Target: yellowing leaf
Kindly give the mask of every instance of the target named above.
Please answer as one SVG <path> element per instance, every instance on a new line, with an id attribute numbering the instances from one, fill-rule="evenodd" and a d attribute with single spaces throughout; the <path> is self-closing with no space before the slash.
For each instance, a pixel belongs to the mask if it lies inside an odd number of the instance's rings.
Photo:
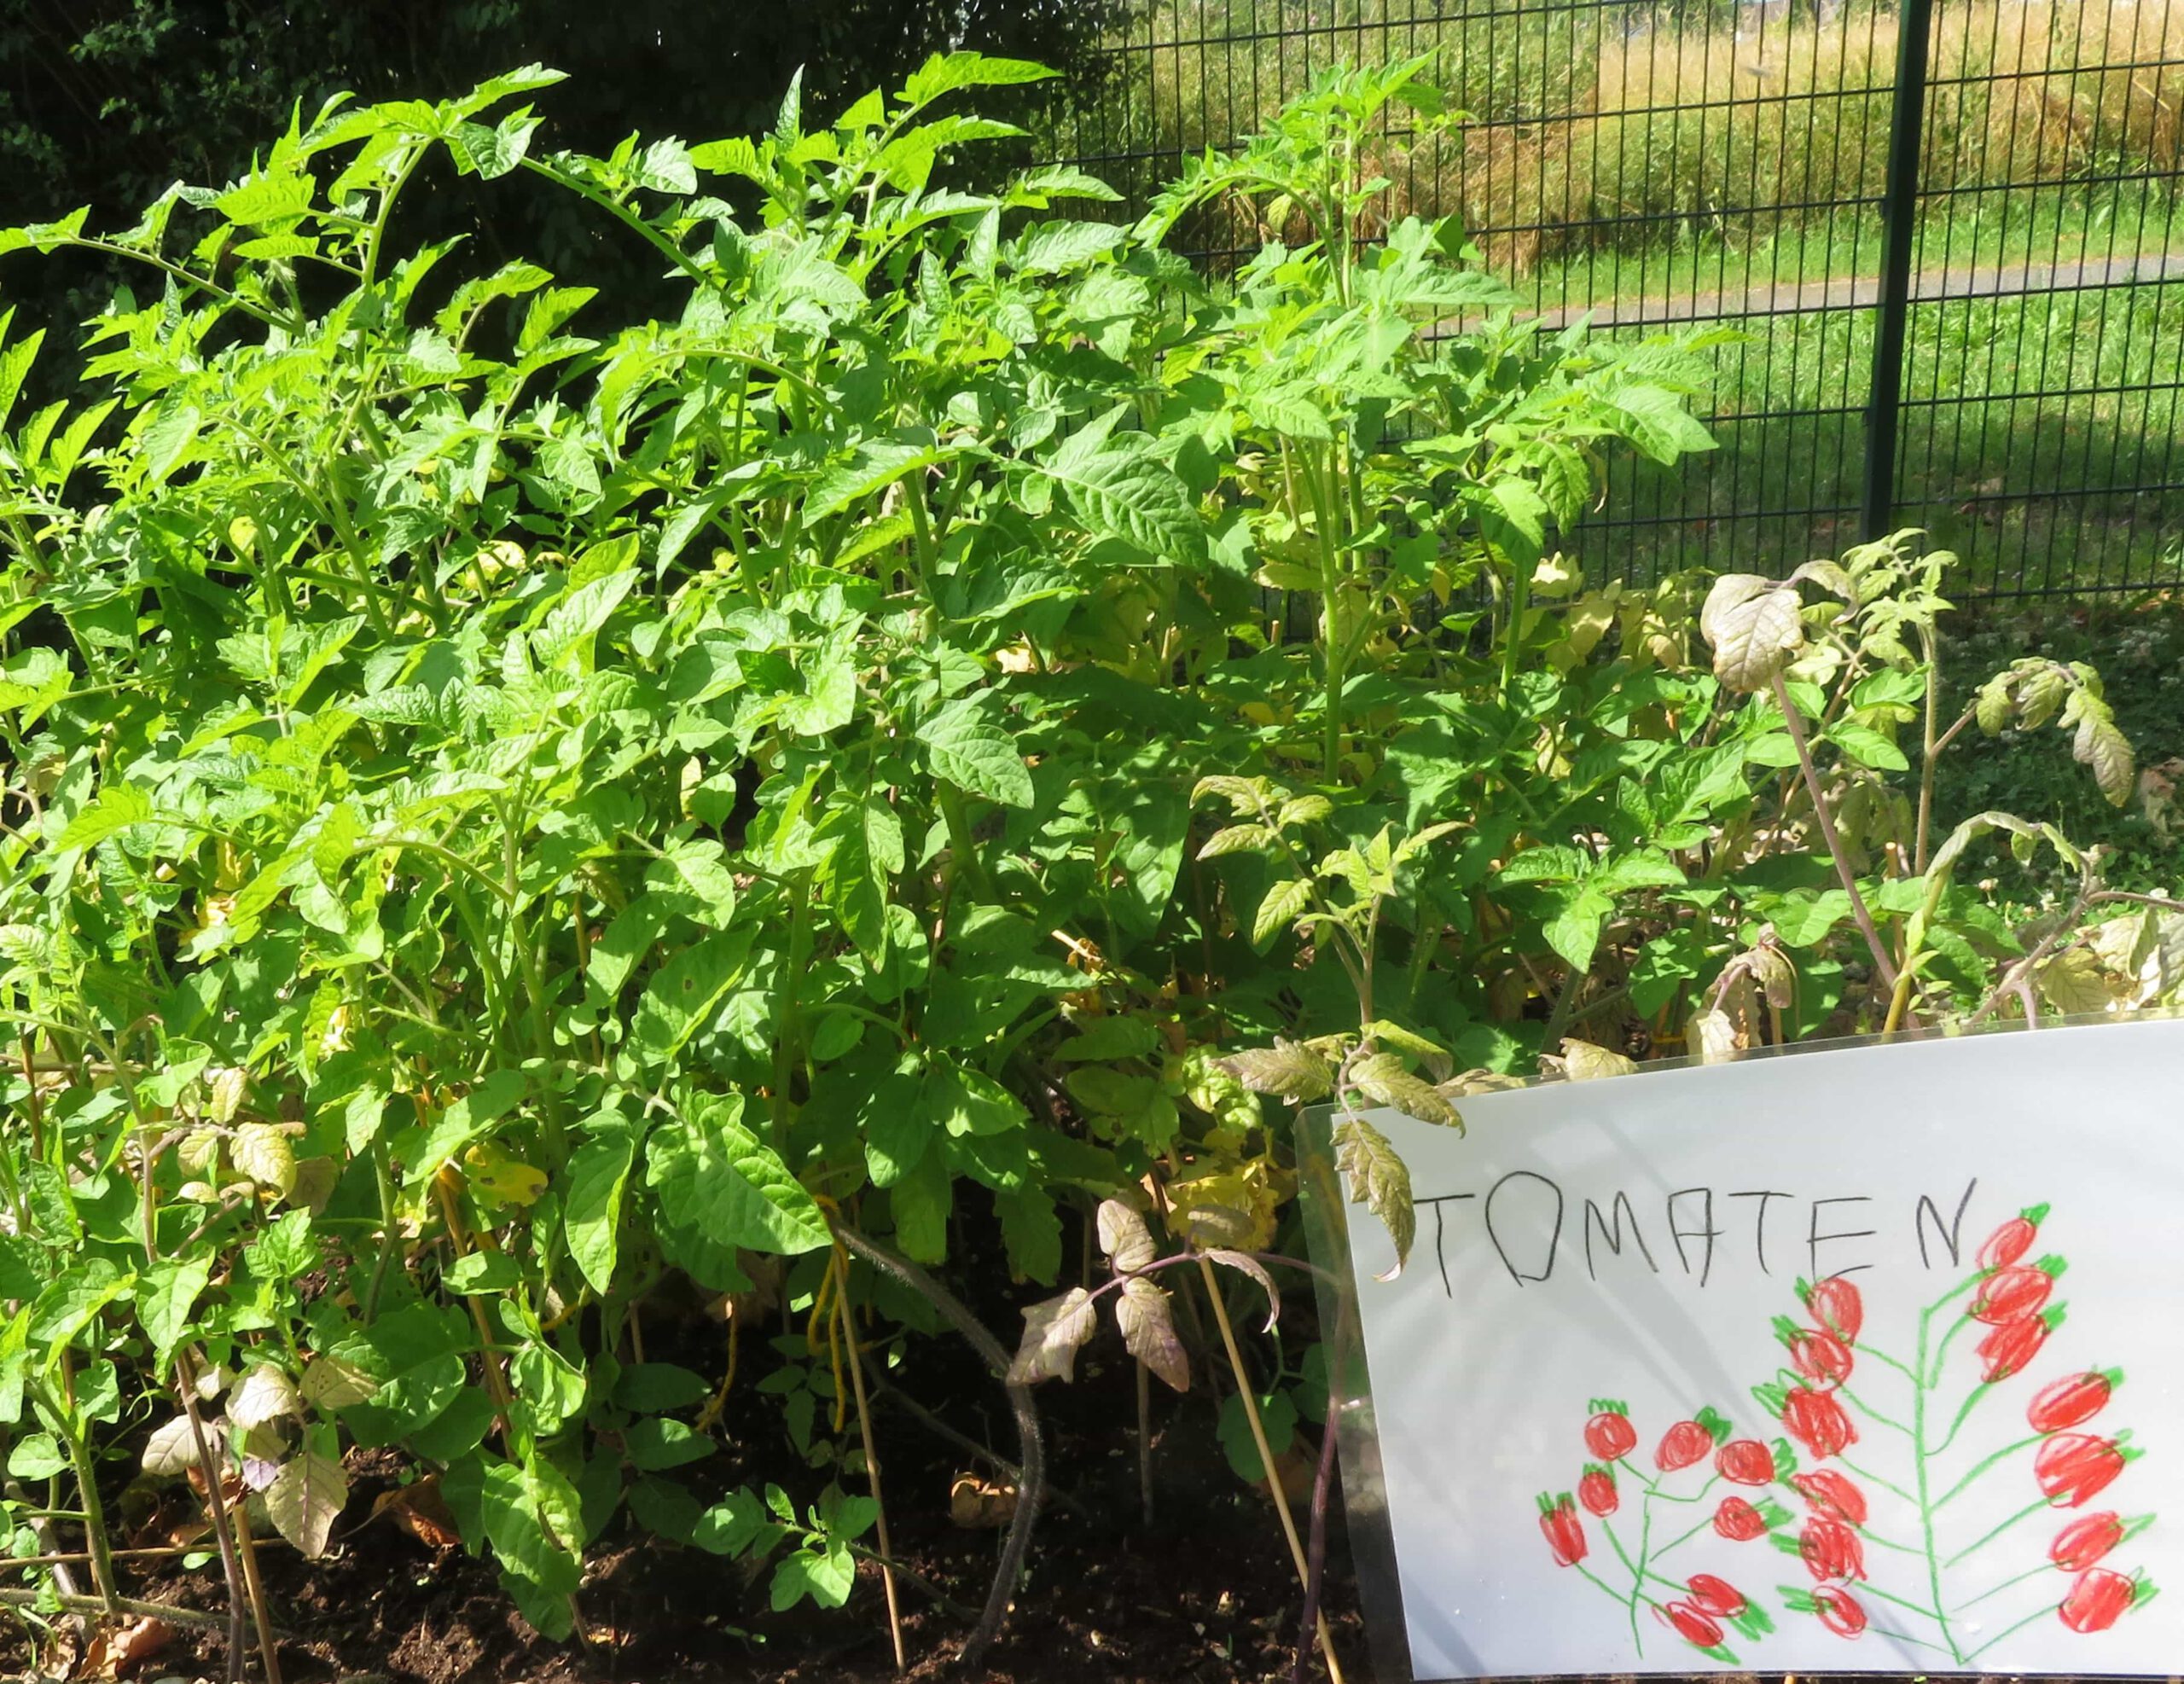
<path id="1" fill-rule="evenodd" d="M 284 1195 L 293 1190 L 296 1180 L 296 1163 L 293 1148 L 282 1126 L 267 1123 L 247 1123 L 237 1128 L 229 1144 L 229 1158 L 237 1170 L 261 1186 L 270 1188 Z"/>
<path id="2" fill-rule="evenodd" d="M 1077 1352 L 1092 1337 L 1097 1323 L 1090 1293 L 1078 1286 L 1057 1298 L 1029 1307 L 1023 1312 L 1025 1327 L 1020 1346 L 1007 1375 L 1012 1384 L 1030 1385 L 1051 1377 L 1072 1381 Z"/>
<path id="3" fill-rule="evenodd" d="M 1799 601 L 1795 589 L 1756 575 L 1726 575 L 1716 580 L 1701 613 L 1701 631 L 1714 648 L 1714 672 L 1725 686 L 1741 694 L 1765 688 L 1782 671 L 1804 642 Z"/>
<path id="4" fill-rule="evenodd" d="M 1105 1199 L 1097 1211 L 1097 1225 L 1100 1246 L 1118 1272 L 1127 1274 L 1145 1269 L 1154 1261 L 1157 1254 L 1154 1243 L 1142 1217 L 1134 1209 L 1117 1199 Z"/>
<path id="5" fill-rule="evenodd" d="M 247 1071 L 241 1066 L 228 1066 L 219 1069 L 210 1081 L 206 1116 L 216 1124 L 224 1125 L 231 1123 L 237 1113 L 247 1087 Z"/>
<path id="6" fill-rule="evenodd" d="M 1565 1069 L 1569 1079 L 1575 1081 L 1595 1079 L 1632 1073 L 1638 1068 L 1635 1061 L 1626 1056 L 1588 1042 L 1565 1037 L 1562 1043 Z"/>
<path id="7" fill-rule="evenodd" d="M 279 1532 L 308 1558 L 316 1559 L 325 1554 L 334 1524 L 347 1501 L 348 1484 L 343 1465 L 334 1449 L 330 1431 L 316 1433 L 304 1451 L 284 1464 L 264 1495 L 267 1515 Z"/>
<path id="8" fill-rule="evenodd" d="M 1415 1235 L 1415 1211 L 1408 1169 L 1389 1141 L 1363 1118 L 1353 1116 L 1344 1118 L 1334 1132 L 1337 1170 L 1349 1182 L 1350 1201 L 1365 1205 L 1386 1227 L 1394 1243 L 1397 1260 L 1388 1278 L 1401 1271 Z"/>
<path id="9" fill-rule="evenodd" d="M 1124 1284 L 1116 1307 L 1117 1321 L 1127 1349 L 1164 1381 L 1179 1392 L 1189 1390 L 1190 1376 L 1188 1358 L 1173 1327 L 1168 1294 L 1151 1280 L 1134 1275 Z"/>
<path id="10" fill-rule="evenodd" d="M 299 1414 L 299 1399 L 295 1385 L 283 1372 L 270 1365 L 263 1364 L 252 1368 L 235 1385 L 229 1397 L 227 1414 L 236 1425 L 252 1430 Z"/>
<path id="11" fill-rule="evenodd" d="M 463 1170 L 473 1195 L 487 1205 L 526 1208 L 536 1202 L 549 1183 L 545 1172 L 513 1156 L 499 1142 L 488 1141 L 472 1147 L 463 1156 Z"/>

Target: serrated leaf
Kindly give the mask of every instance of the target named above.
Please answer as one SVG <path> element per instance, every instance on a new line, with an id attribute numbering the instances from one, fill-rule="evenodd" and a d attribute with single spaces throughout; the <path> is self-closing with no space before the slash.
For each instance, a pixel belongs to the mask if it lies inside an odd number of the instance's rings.
<path id="1" fill-rule="evenodd" d="M 1118 1273 L 1130 1274 L 1145 1269 L 1156 1260 L 1157 1250 L 1147 1227 L 1137 1211 L 1118 1199 L 1105 1199 L 1097 1209 L 1096 1222 L 1100 1247 Z"/>
<path id="2" fill-rule="evenodd" d="M 729 1096 L 688 1119 L 680 1119 L 655 1129 L 646 1147 L 646 1180 L 659 1209 L 661 1239 L 671 1258 L 706 1285 L 720 1288 L 736 1284 L 735 1253 L 740 1247 L 792 1256 L 831 1245 L 832 1233 L 815 1201 L 774 1151 L 742 1125 L 741 1097 Z"/>
<path id="3" fill-rule="evenodd" d="M 807 522 L 816 522 L 880 491 L 913 472 L 924 469 L 940 459 L 938 451 L 886 439 L 868 439 L 857 444 L 845 461 L 829 468 L 815 481 L 807 493 L 804 516 Z"/>
<path id="4" fill-rule="evenodd" d="M 1116 1320 L 1128 1350 L 1174 1390 L 1182 1392 L 1189 1390 L 1190 1376 L 1188 1358 L 1173 1327 L 1168 1294 L 1151 1280 L 1135 1275 L 1124 1281 L 1116 1304 Z"/>
<path id="5" fill-rule="evenodd" d="M 1633 444 L 1646 455 L 1664 464 L 1672 464 L 1684 453 L 1713 450 L 1715 442 L 1706 428 L 1689 414 L 1683 400 L 1661 386 L 1638 384 L 1612 393 L 1609 400 L 1623 415 L 1625 429 Z"/>
<path id="6" fill-rule="evenodd" d="M 1290 878 L 1274 884 L 1263 898 L 1253 920 L 1252 940 L 1254 948 L 1264 947 L 1286 926 L 1293 922 L 1310 905 L 1312 891 L 1310 881 L 1301 878 Z"/>
<path id="7" fill-rule="evenodd" d="M 907 78 L 901 96 L 911 106 L 922 106 L 946 94 L 970 87 L 1014 85 L 1046 79 L 1058 74 L 1054 70 L 1032 61 L 963 51 L 943 55 L 936 53 Z"/>
<path id="8" fill-rule="evenodd" d="M 1304 1103 L 1326 1098 L 1333 1092 L 1334 1071 L 1327 1060 L 1308 1048 L 1277 1037 L 1271 1048 L 1246 1050 L 1219 1060 L 1219 1066 L 1256 1093 L 1275 1095 L 1292 1103 Z"/>
<path id="9" fill-rule="evenodd" d="M 59 850 L 88 849 L 129 827 L 152 821 L 155 814 L 150 797 L 142 790 L 129 784 L 110 783 L 102 787 L 96 799 L 79 810 L 67 826 L 55 845 Z"/>
<path id="10" fill-rule="evenodd" d="M 1724 575 L 1714 583 L 1701 613 L 1701 631 L 1714 649 L 1714 671 L 1723 685 L 1740 694 L 1749 694 L 1766 687 L 1785 669 L 1804 641 L 1799 601 L 1795 589 L 1757 575 Z"/>
<path id="11" fill-rule="evenodd" d="M 296 1164 L 292 1144 L 281 1125 L 266 1123 L 247 1123 L 237 1128 L 229 1142 L 229 1158 L 237 1170 L 261 1186 L 271 1188 L 285 1196 L 295 1188 Z"/>
<path id="12" fill-rule="evenodd" d="M 2135 758 L 2131 745 L 2114 722 L 2112 712 L 2104 700 L 2082 688 L 2071 699 L 2077 717 L 2073 746 L 2074 758 L 2092 769 L 2097 785 L 2111 804 L 2120 807 L 2127 804 L 2135 787 Z"/>
<path id="13" fill-rule="evenodd" d="M 988 717 L 988 709 L 979 697 L 967 696 L 951 703 L 923 724 L 915 734 L 928 750 L 935 775 L 973 794 L 1007 805 L 1028 808 L 1033 804 L 1035 789 L 1021 754 L 1008 733 Z"/>
<path id="14" fill-rule="evenodd" d="M 1569 1079 L 1575 1081 L 1598 1079 L 1635 1072 L 1638 1066 L 1633 1059 L 1590 1042 L 1566 1037 L 1561 1044 L 1564 1066 Z"/>
<path id="15" fill-rule="evenodd" d="M 160 1368 L 164 1371 L 169 1354 L 189 1336 L 195 1303 L 210 1279 L 211 1258 L 202 1255 L 178 1260 L 167 1260 L 151 1266 L 136 1294 L 138 1322 L 152 1342 Z"/>
<path id="16" fill-rule="evenodd" d="M 1072 1382 L 1077 1350 L 1091 1338 L 1096 1328 L 1096 1315 L 1089 1292 L 1077 1286 L 1058 1297 L 1031 1306 L 1022 1312 L 1026 1327 L 1007 1378 L 1012 1384 L 1030 1385 L 1051 1377 Z"/>
<path id="17" fill-rule="evenodd" d="M 1397 1263 L 1385 1278 L 1401 1273 L 1415 1236 L 1415 1211 L 1408 1169 L 1389 1141 L 1362 1118 L 1345 1117 L 1333 1131 L 1337 1170 L 1347 1179 L 1351 1202 L 1364 1205 L 1387 1228 L 1396 1248 Z"/>
<path id="18" fill-rule="evenodd" d="M 1431 1084 L 1409 1071 L 1394 1054 L 1379 1053 L 1356 1061 L 1350 1068 L 1350 1081 L 1359 1093 L 1374 1103 L 1391 1107 L 1423 1122 L 1442 1126 L 1461 1128 L 1461 1118 L 1453 1106 Z"/>
<path id="19" fill-rule="evenodd" d="M 241 1066 L 225 1066 L 217 1071 L 209 1084 L 206 1115 L 212 1123 L 224 1126 L 233 1122 L 247 1091 L 249 1073 Z"/>
<path id="20" fill-rule="evenodd" d="M 1391 1020 L 1380 1018 L 1365 1025 L 1364 1035 L 1376 1042 L 1385 1042 L 1416 1058 L 1429 1059 L 1449 1056 L 1446 1049 L 1428 1038 Z"/>
<path id="21" fill-rule="evenodd" d="M 1073 449 L 1087 433 L 1074 434 L 1038 471 L 1061 485 L 1077 513 L 1095 532 L 1119 538 L 1154 558 L 1194 570 L 1207 560 L 1206 533 L 1182 480 L 1147 448 L 1130 448 L 1114 440 Z"/>
<path id="22" fill-rule="evenodd" d="M 1206 860 L 1240 851 L 1253 851 L 1269 847 L 1274 843 L 1276 833 L 1269 827 L 1257 823 L 1244 823 L 1228 827 L 1216 832 L 1198 851 L 1197 859 Z"/>

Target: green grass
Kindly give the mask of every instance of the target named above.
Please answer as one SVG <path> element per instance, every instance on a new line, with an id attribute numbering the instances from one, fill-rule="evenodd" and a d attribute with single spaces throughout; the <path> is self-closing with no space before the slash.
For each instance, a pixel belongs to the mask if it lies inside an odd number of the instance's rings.
<path id="1" fill-rule="evenodd" d="M 1592 250 L 1552 258 L 1513 280 L 1529 305 L 1539 310 L 1594 308 L 1619 302 L 1740 294 L 1844 278 L 1879 276 L 1883 259 L 1880 220 L 1870 213 L 1846 208 L 1833 218 L 1749 239 L 1693 224 L 1671 239 L 1635 249 Z M 2150 255 L 2184 255 L 2184 212 L 2177 183 L 2145 179 L 2089 188 L 2074 184 L 1923 201 L 1914 256 L 1914 271 L 2055 264 Z"/>
<path id="2" fill-rule="evenodd" d="M 2184 490 L 2141 491 L 2146 483 L 2179 477 L 2175 441 L 2184 427 L 2184 282 L 2018 298 L 1916 305 L 1911 313 L 1901 433 L 1900 520 L 1925 527 L 1965 557 L 1965 585 L 1981 590 L 2087 589 L 2178 578 L 2184 557 Z M 1872 311 L 1831 311 L 1745 322 L 1744 340 L 1718 351 L 1712 403 L 1721 449 L 1670 476 L 1625 463 L 1612 470 L 1608 509 L 1660 525 L 1580 531 L 1573 545 L 1591 572 L 1651 577 L 1692 564 L 1773 572 L 1838 549 L 1859 537 L 1855 510 L 1861 499 L 1867 395 L 1877 321 Z"/>

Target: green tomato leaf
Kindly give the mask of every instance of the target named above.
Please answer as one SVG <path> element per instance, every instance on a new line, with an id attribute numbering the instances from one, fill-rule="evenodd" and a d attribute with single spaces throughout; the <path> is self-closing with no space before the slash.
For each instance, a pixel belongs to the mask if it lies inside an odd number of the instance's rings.
<path id="1" fill-rule="evenodd" d="M 741 1097 L 729 1095 L 654 1131 L 646 1147 L 646 1180 L 659 1212 L 661 1240 L 671 1258 L 708 1286 L 724 1291 L 743 1284 L 734 1255 L 739 1248 L 793 1255 L 831 1245 L 832 1234 L 817 1205 L 773 1151 L 743 1126 Z"/>
<path id="2" fill-rule="evenodd" d="M 969 793 L 1002 804 L 1029 808 L 1036 797 L 1032 781 L 1013 738 L 990 717 L 991 710 L 984 696 L 973 694 L 950 703 L 920 728 L 916 735 L 926 746 L 934 774 Z"/>

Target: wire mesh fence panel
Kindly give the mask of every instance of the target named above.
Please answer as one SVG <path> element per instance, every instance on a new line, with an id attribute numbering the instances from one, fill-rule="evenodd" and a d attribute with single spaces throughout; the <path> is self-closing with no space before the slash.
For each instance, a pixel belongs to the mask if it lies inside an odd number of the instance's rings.
<path id="1" fill-rule="evenodd" d="M 1772 572 L 1842 549 L 1879 520 L 1925 526 L 1966 557 L 1968 584 L 1995 594 L 2144 588 L 2184 574 L 2184 0 L 1904 0 L 1902 11 L 1854 0 L 1156 0 L 1111 41 L 1112 75 L 1061 118 L 1050 144 L 1141 206 L 1189 153 L 1252 134 L 1327 65 L 1433 55 L 1432 77 L 1472 119 L 1452 135 L 1424 141 L 1397 126 L 1384 136 L 1391 214 L 1460 215 L 1481 255 L 1552 328 L 1589 314 L 1594 331 L 1627 339 L 1699 323 L 1724 328 L 1710 404 L 1718 450 L 1670 474 L 1618 459 L 1600 509 L 1568 539 L 1591 572 L 1648 582 L 1687 565 Z M 1269 235 L 1215 207 L 1176 233 L 1176 243 L 1218 272 Z M 1906 208 L 1901 292 L 1891 296 L 1885 247 L 1892 196 Z M 1899 103 L 1907 29 L 1924 49 L 1924 97 Z M 1901 111 L 1913 112 L 1891 177 L 1890 142 Z"/>

